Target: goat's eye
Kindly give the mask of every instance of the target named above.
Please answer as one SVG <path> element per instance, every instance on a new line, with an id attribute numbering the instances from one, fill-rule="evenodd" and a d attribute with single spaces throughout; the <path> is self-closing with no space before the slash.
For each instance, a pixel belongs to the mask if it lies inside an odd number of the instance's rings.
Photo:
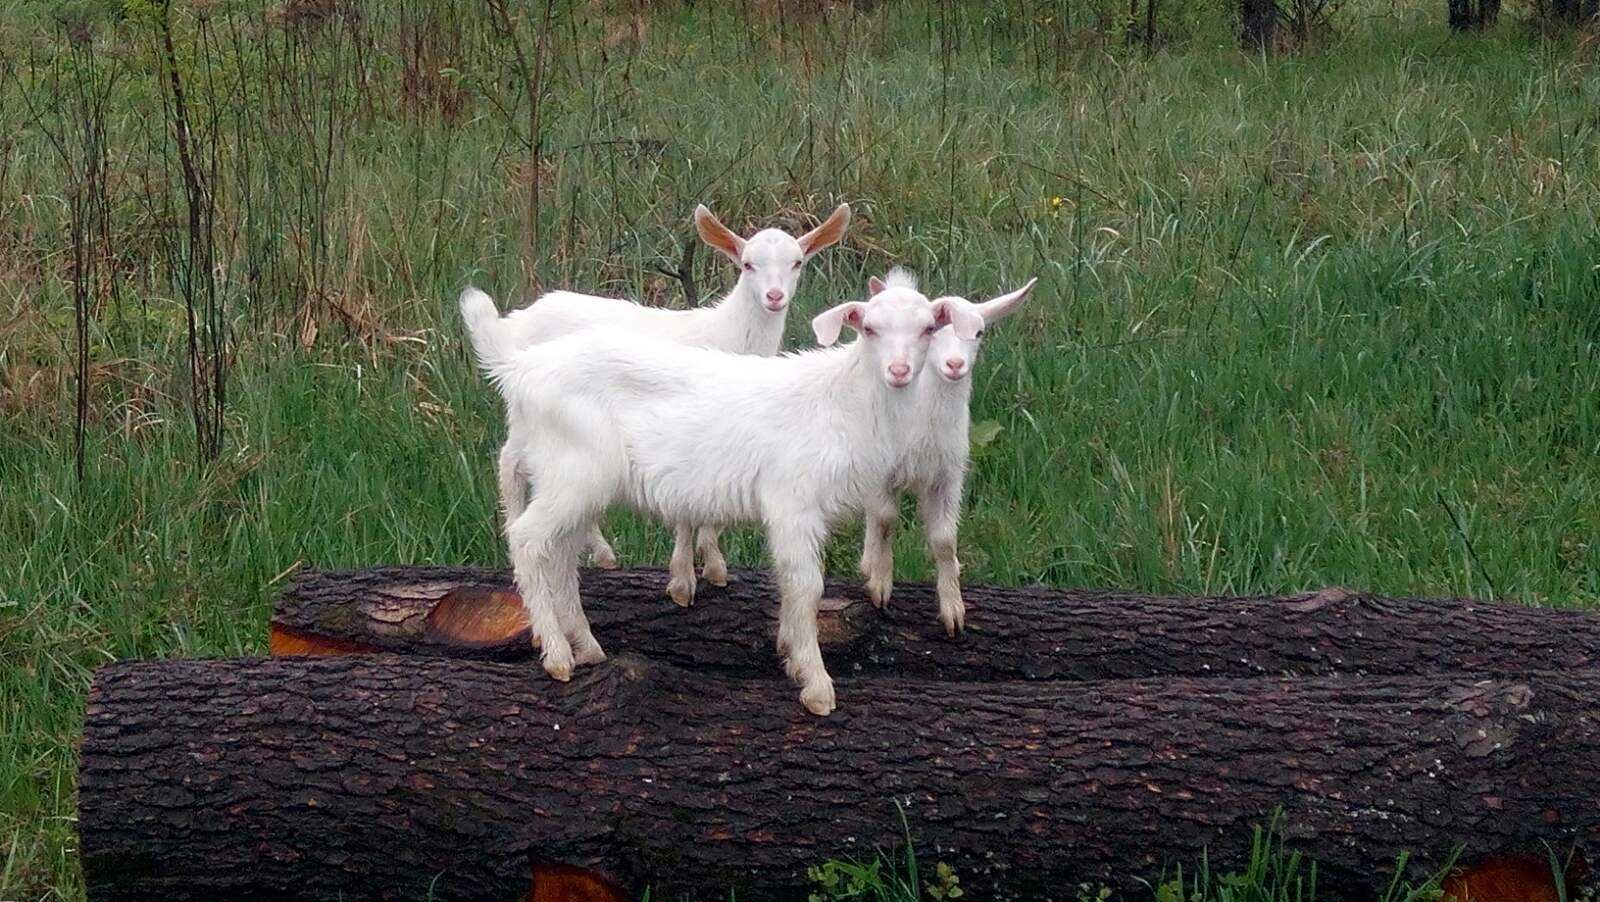
<path id="1" fill-rule="evenodd" d="M 877 332 L 874 328 L 870 327 L 864 327 L 862 331 L 865 336 L 869 337 L 876 337 Z"/>
<path id="2" fill-rule="evenodd" d="M 752 262 L 744 262 L 743 265 L 743 269 L 749 272 L 753 272 L 755 267 Z"/>
<path id="3" fill-rule="evenodd" d="M 792 267 L 795 270 L 799 270 L 801 266 L 803 261 L 799 260 L 795 260 Z"/>
<path id="4" fill-rule="evenodd" d="M 924 331 L 924 335 L 931 336 L 935 334 L 940 328 L 936 325 L 931 325 L 926 327 Z"/>
<path id="5" fill-rule="evenodd" d="M 981 339 L 984 335 L 985 330 L 981 329 L 977 331 L 975 338 Z"/>

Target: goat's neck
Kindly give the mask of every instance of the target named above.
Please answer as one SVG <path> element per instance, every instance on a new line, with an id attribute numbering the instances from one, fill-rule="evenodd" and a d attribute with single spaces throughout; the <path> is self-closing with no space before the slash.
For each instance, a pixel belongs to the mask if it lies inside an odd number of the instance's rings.
<path id="1" fill-rule="evenodd" d="M 771 355 L 776 353 L 781 343 L 785 326 L 787 306 L 783 312 L 775 313 L 766 309 L 761 299 L 755 296 L 755 288 L 747 278 L 742 274 L 731 290 L 712 307 L 713 317 L 728 346 L 740 348 L 745 353 Z"/>
<path id="2" fill-rule="evenodd" d="M 902 425 L 912 429 L 921 419 L 919 412 L 922 386 L 915 384 L 902 388 L 893 388 L 885 382 L 875 360 L 866 352 L 864 340 L 858 338 L 841 357 L 839 374 L 832 390 L 838 398 L 853 397 L 857 402 L 856 406 L 870 412 L 878 422 L 892 426 Z M 903 430 L 896 429 L 896 434 L 904 434 Z"/>
<path id="3" fill-rule="evenodd" d="M 924 410 L 928 416 L 929 425 L 937 429 L 941 424 L 959 422 L 968 416 L 972 387 L 972 379 L 970 375 L 954 383 L 949 382 L 933 372 L 925 372 L 921 378 L 931 380 L 926 386 Z"/>

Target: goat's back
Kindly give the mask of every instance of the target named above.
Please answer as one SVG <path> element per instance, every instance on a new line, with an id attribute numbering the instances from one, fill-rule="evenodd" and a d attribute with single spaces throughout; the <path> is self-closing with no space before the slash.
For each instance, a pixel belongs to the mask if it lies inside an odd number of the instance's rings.
<path id="1" fill-rule="evenodd" d="M 521 347 L 550 341 L 590 329 L 602 329 L 684 344 L 716 347 L 725 342 L 714 330 L 708 328 L 706 313 L 710 308 L 679 310 L 649 307 L 628 300 L 566 291 L 554 291 L 542 296 L 532 304 L 506 314 L 504 324 Z M 743 348 L 724 348 L 743 352 Z"/>

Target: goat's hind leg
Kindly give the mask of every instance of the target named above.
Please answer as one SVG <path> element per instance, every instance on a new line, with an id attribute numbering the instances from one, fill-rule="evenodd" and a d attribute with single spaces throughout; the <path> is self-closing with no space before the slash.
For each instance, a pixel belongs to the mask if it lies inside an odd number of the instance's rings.
<path id="1" fill-rule="evenodd" d="M 528 481 L 519 467 L 519 459 L 512 442 L 509 438 L 500 450 L 498 465 L 498 484 L 503 515 L 504 528 L 508 533 L 512 523 L 523 513 L 527 504 Z"/>
<path id="2" fill-rule="evenodd" d="M 692 604 L 696 590 L 696 577 L 694 567 L 694 527 L 686 524 L 674 524 L 674 545 L 669 564 L 670 577 L 668 587 L 668 596 L 681 607 L 687 607 Z"/>
<path id="3" fill-rule="evenodd" d="M 597 521 L 591 527 L 587 534 L 584 543 L 587 549 L 592 565 L 601 569 L 617 569 L 620 564 L 613 548 L 603 534 Z"/>
<path id="4" fill-rule="evenodd" d="M 516 581 L 528 614 L 531 630 L 541 646 L 543 668 L 558 680 L 569 680 L 574 666 L 604 660 L 604 653 L 594 638 L 588 622 L 581 609 L 577 576 L 577 560 L 580 548 L 597 513 L 586 501 L 590 496 L 567 485 L 538 493 L 507 531 Z"/>
<path id="5" fill-rule="evenodd" d="M 865 504 L 864 537 L 859 569 L 865 580 L 870 600 L 879 610 L 887 607 L 893 588 L 893 537 L 899 514 L 895 497 L 891 493 L 867 499 Z"/>
<path id="6" fill-rule="evenodd" d="M 574 664 L 573 649 L 561 622 L 561 607 L 564 603 L 559 597 L 569 577 L 575 579 L 575 567 L 571 574 L 559 572 L 566 556 L 558 546 L 565 544 L 547 509 L 537 498 L 507 528 L 510 551 L 516 584 L 526 610 L 533 639 L 541 650 L 541 662 L 547 673 L 561 682 L 570 679 Z"/>
<path id="7" fill-rule="evenodd" d="M 700 526 L 697 532 L 697 546 L 703 561 L 702 576 L 706 581 L 716 586 L 726 586 L 728 582 L 728 569 L 726 560 L 719 546 L 720 529 L 710 526 Z"/>
<path id="8" fill-rule="evenodd" d="M 579 666 L 600 663 L 606 659 L 605 653 L 593 635 L 590 624 L 582 608 L 577 569 L 579 549 L 588 540 L 585 536 L 576 534 L 554 542 L 552 558 L 556 565 L 555 572 L 566 575 L 554 587 L 557 619 L 572 648 L 574 665 Z"/>
<path id="9" fill-rule="evenodd" d="M 509 438 L 500 451 L 498 470 L 498 481 L 505 526 L 508 530 L 511 523 L 519 517 L 526 508 L 530 481 L 519 466 L 519 458 Z M 603 569 L 616 569 L 619 565 L 615 551 L 604 536 L 597 520 L 587 532 L 583 543 L 594 566 Z"/>

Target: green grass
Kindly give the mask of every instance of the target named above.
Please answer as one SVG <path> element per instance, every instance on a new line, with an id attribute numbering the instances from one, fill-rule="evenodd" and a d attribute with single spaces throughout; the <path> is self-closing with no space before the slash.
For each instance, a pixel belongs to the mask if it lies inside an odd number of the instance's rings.
<path id="1" fill-rule="evenodd" d="M 1600 597 L 1600 92 L 1594 46 L 1544 42 L 1512 23 L 1485 37 L 1449 38 L 1434 8 L 1349 17 L 1334 44 L 1271 60 L 1238 54 L 1220 25 L 1168 22 L 1175 39 L 1152 56 L 1098 38 L 1086 10 L 1057 22 L 903 3 L 794 21 L 708 22 L 710 3 L 651 15 L 642 43 L 602 41 L 617 23 L 559 16 L 543 111 L 541 248 L 525 254 L 527 100 L 513 54 L 480 5 L 409 0 L 370 6 L 358 26 L 285 26 L 213 12 L 213 37 L 235 26 L 266 39 L 201 60 L 192 16 L 177 19 L 179 51 L 202 127 L 244 134 L 250 172 L 225 140 L 216 191 L 232 367 L 222 456 L 199 467 L 188 412 L 183 318 L 162 239 L 183 216 L 156 77 L 155 30 L 139 13 L 96 25 L 97 61 L 72 65 L 65 34 L 37 2 L 1 15 L 0 121 L 25 123 L 0 135 L 0 662 L 0 898 L 81 898 L 73 829 L 74 746 L 92 668 L 118 658 L 262 653 L 270 595 L 296 567 L 505 561 L 495 525 L 492 454 L 501 431 L 497 400 L 473 372 L 453 316 L 453 297 L 468 276 L 512 299 L 527 279 L 680 304 L 677 283 L 650 268 L 677 265 L 696 201 L 749 228 L 855 204 L 851 234 L 809 268 L 791 326 L 794 345 L 824 302 L 861 294 L 867 275 L 904 262 L 935 291 L 982 296 L 1040 276 L 1028 312 L 995 331 L 975 378 L 974 419 L 999 429 L 975 454 L 962 537 L 967 579 L 1201 593 L 1288 591 L 1331 583 L 1396 594 L 1501 596 L 1538 604 L 1592 607 Z M 102 249 L 121 290 L 95 301 L 84 479 L 74 476 L 68 178 L 46 132 L 67 133 L 50 91 L 90 65 L 120 71 L 107 117 L 113 241 Z M 668 539 L 659 527 L 618 515 L 608 526 L 626 563 L 663 563 Z M 905 579 L 930 573 L 914 528 L 896 546 Z M 830 568 L 848 574 L 859 534 L 845 529 L 829 549 Z M 742 530 L 729 543 L 735 563 L 760 564 L 760 538 Z M 701 254 L 701 289 L 726 289 L 734 274 Z M 276 77 L 268 51 L 296 60 L 297 78 Z M 536 21 L 516 23 L 530 54 Z"/>
<path id="2" fill-rule="evenodd" d="M 1191 869 L 1178 868 L 1146 884 L 1151 902 L 1313 902 L 1317 897 L 1317 867 L 1286 846 L 1277 817 L 1273 818 L 1253 832 L 1248 858 L 1235 870 L 1215 871 L 1204 855 Z M 908 847 L 895 856 L 884 852 L 864 861 L 832 861 L 811 869 L 810 876 L 815 887 L 810 902 L 946 902 L 967 897 L 958 873 L 942 864 L 920 864 L 914 850 Z M 1448 860 L 1439 873 L 1410 883 L 1400 876 L 1406 869 L 1407 857 L 1403 854 L 1394 865 L 1396 875 L 1377 902 L 1435 902 L 1443 898 L 1442 877 L 1454 864 Z M 1107 902 L 1122 897 L 1103 884 L 1083 883 L 1076 887 L 1061 887 L 1052 897 L 1077 902 Z M 1556 885 L 1564 886 L 1562 862 L 1552 855 L 1551 863 Z"/>

